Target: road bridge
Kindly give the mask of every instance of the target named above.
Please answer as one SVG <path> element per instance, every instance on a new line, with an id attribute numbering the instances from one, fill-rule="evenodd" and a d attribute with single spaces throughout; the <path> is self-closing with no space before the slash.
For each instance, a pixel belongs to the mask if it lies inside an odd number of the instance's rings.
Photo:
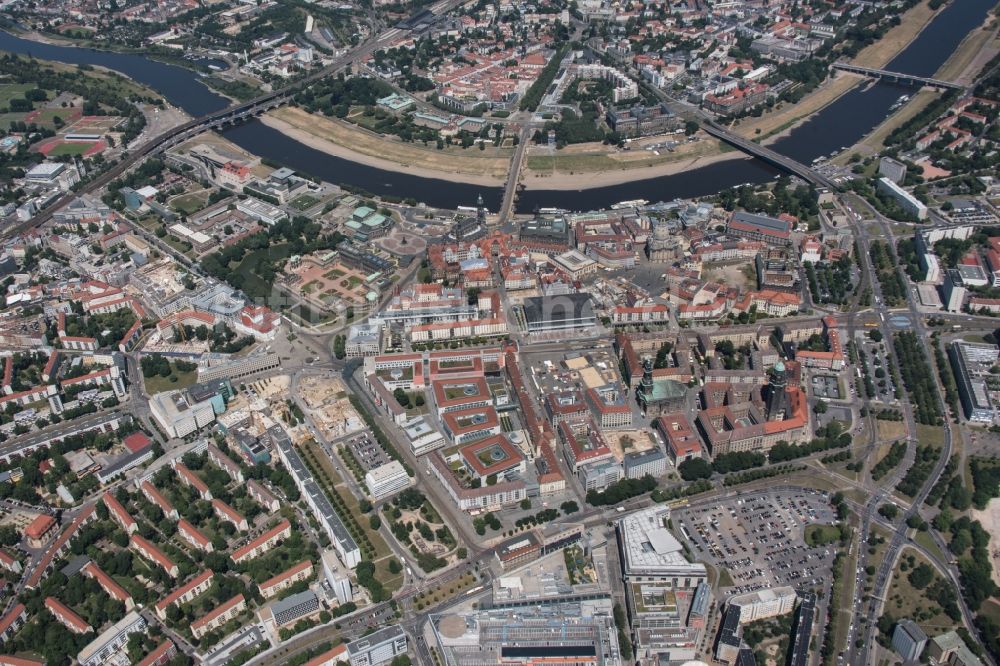
<path id="1" fill-rule="evenodd" d="M 943 89 L 964 90 L 964 86 L 954 82 L 891 71 L 860 66 L 842 62 L 836 62 L 831 65 L 831 68 L 899 84 L 915 86 L 927 86 Z"/>
<path id="2" fill-rule="evenodd" d="M 81 195 L 98 191 L 148 157 L 154 155 L 203 131 L 248 119 L 285 103 L 296 93 L 327 76 L 334 75 L 356 62 L 387 46 L 400 35 L 401 30 L 393 29 L 373 41 L 364 43 L 336 58 L 327 66 L 283 88 L 259 96 L 245 102 L 236 103 L 220 110 L 183 123 L 157 136 L 133 151 L 127 152 L 118 163 L 74 192 L 68 193 L 27 221 L 9 226 L 0 233 L 0 237 L 9 237 L 39 226 L 51 219 L 53 213 L 59 210 Z M 443 0 L 432 7 L 435 14 L 446 13 L 460 4 L 464 0 Z"/>
<path id="3" fill-rule="evenodd" d="M 704 131 L 728 144 L 781 170 L 796 176 L 815 186 L 836 190 L 836 184 L 825 176 L 808 166 L 728 130 L 711 119 L 704 119 L 701 124 Z"/>

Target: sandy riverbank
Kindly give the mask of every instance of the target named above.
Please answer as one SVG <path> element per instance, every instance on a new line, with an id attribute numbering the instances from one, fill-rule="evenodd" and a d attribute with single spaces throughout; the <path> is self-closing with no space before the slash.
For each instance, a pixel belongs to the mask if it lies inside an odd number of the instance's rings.
<path id="1" fill-rule="evenodd" d="M 283 108 L 260 117 L 264 124 L 312 148 L 330 155 L 377 168 L 429 178 L 493 187 L 503 187 L 509 167 L 509 156 L 477 157 L 478 149 L 466 149 L 468 156 L 424 148 L 372 133 L 344 122 L 313 115 L 296 108 Z M 393 159 L 379 156 L 393 154 Z"/>
<path id="2" fill-rule="evenodd" d="M 525 169 L 521 180 L 527 189 L 542 190 L 580 190 L 617 185 L 629 182 L 645 180 L 674 175 L 727 160 L 748 159 L 745 155 L 737 151 L 722 152 L 718 149 L 710 154 L 696 155 L 649 166 L 627 166 L 627 162 L 617 166 L 609 166 L 600 170 L 588 170 L 584 162 L 573 162 L 574 157 L 586 159 L 587 155 L 567 156 L 555 155 L 554 164 L 559 164 L 558 160 L 564 160 L 565 167 L 561 170 L 558 166 L 553 170 L 535 170 Z M 602 162 L 610 162 L 606 155 L 593 155 L 597 158 L 604 158 Z M 579 165 L 575 171 L 571 165 L 575 163 Z"/>
<path id="3" fill-rule="evenodd" d="M 786 136 L 796 127 L 867 79 L 842 72 L 836 72 L 834 76 L 829 78 L 795 104 L 783 103 L 773 110 L 758 117 L 742 119 L 731 128 L 746 138 L 763 138 L 762 144 L 766 145 Z M 877 42 L 862 49 L 851 62 L 861 66 L 877 68 L 883 67 L 907 47 L 931 21 L 937 13 L 928 6 L 928 0 L 923 1 L 906 12 L 899 25 L 892 28 Z"/>

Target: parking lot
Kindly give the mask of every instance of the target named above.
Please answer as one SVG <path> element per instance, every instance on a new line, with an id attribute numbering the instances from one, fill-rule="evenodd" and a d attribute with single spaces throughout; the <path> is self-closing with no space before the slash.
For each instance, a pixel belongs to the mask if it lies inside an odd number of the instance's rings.
<path id="1" fill-rule="evenodd" d="M 375 439 L 368 433 L 354 436 L 342 442 L 351 452 L 366 472 L 389 462 L 390 458 Z"/>
<path id="2" fill-rule="evenodd" d="M 780 585 L 803 586 L 824 586 L 828 580 L 834 553 L 833 547 L 811 548 L 805 545 L 803 534 L 806 525 L 815 523 L 832 524 L 835 516 L 825 493 L 805 490 L 783 490 L 749 494 L 732 498 L 710 506 L 681 508 L 675 512 L 673 520 L 696 552 L 695 558 L 728 570 L 734 584 L 729 593 L 737 594 Z"/>

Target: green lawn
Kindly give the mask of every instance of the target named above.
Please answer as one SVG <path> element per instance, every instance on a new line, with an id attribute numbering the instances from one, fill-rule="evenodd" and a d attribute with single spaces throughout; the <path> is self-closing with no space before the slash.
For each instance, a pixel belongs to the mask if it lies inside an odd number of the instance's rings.
<path id="1" fill-rule="evenodd" d="M 807 525 L 804 531 L 804 538 L 807 545 L 814 546 L 820 546 L 836 542 L 840 540 L 840 531 L 839 527 L 835 525 L 817 524 Z"/>
<path id="2" fill-rule="evenodd" d="M 195 194 L 187 194 L 176 197 L 170 201 L 170 207 L 184 215 L 191 215 L 202 209 L 207 202 L 207 198 L 204 193 L 197 193 Z"/>
<path id="3" fill-rule="evenodd" d="M 944 443 L 944 436 L 943 427 L 926 425 L 922 424 L 916 424 L 916 433 L 917 439 L 920 444 L 930 444 L 938 447 L 942 447 Z"/>
<path id="4" fill-rule="evenodd" d="M 35 88 L 35 84 L 23 83 L 6 83 L 0 85 L 0 108 L 9 108 L 10 100 L 14 98 L 24 98 L 24 93 Z"/>
<path id="5" fill-rule="evenodd" d="M 309 209 L 319 203 L 319 200 L 309 195 L 303 195 L 290 202 L 291 206 L 296 209 L 302 211 Z"/>
<path id="6" fill-rule="evenodd" d="M 94 143 L 61 143 L 48 152 L 49 157 L 66 155 L 80 156 L 93 147 Z"/>
<path id="7" fill-rule="evenodd" d="M 245 294 L 252 298 L 261 298 L 270 296 L 273 285 L 273 282 L 264 279 L 256 272 L 263 261 L 268 260 L 275 265 L 277 271 L 292 252 L 289 244 L 279 244 L 266 248 L 248 253 L 234 270 L 242 276 L 241 287 Z"/>
<path id="8" fill-rule="evenodd" d="M 194 384 L 197 380 L 197 371 L 183 372 L 178 372 L 172 363 L 171 365 L 172 371 L 171 376 L 165 377 L 157 376 L 150 378 L 144 378 L 145 389 L 147 394 L 151 395 L 165 391 L 185 388 Z M 176 378 L 176 381 L 171 381 L 172 376 Z"/>

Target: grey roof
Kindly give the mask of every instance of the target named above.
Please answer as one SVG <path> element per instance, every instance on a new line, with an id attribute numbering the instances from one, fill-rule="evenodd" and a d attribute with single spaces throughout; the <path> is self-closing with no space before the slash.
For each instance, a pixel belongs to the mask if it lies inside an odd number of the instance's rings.
<path id="1" fill-rule="evenodd" d="M 395 625 L 383 628 L 348 644 L 348 653 L 352 656 L 361 652 L 369 650 L 370 648 L 385 642 L 395 640 L 401 636 L 405 636 L 405 632 L 400 625 Z"/>
<path id="2" fill-rule="evenodd" d="M 318 603 L 318 598 L 316 594 L 309 589 L 304 591 L 291 595 L 273 604 L 271 610 L 274 615 L 290 610 L 301 604 L 314 602 Z"/>
<path id="3" fill-rule="evenodd" d="M 268 430 L 275 444 L 279 448 L 291 467 L 289 471 L 301 481 L 303 491 L 310 496 L 311 500 L 320 512 L 319 519 L 327 526 L 327 531 L 335 537 L 345 552 L 350 552 L 358 549 L 357 544 L 343 523 L 326 495 L 311 476 L 302 459 L 294 449 L 287 435 L 278 425 Z M 272 431 L 276 429 L 280 431 L 280 435 Z"/>
<path id="4" fill-rule="evenodd" d="M 653 448 L 640 452 L 629 452 L 624 455 L 624 465 L 626 469 L 636 466 L 665 459 L 665 454 L 658 448 Z"/>
<path id="5" fill-rule="evenodd" d="M 735 211 L 732 218 L 735 221 L 753 225 L 780 232 L 789 232 L 791 228 L 791 223 L 787 221 L 774 218 L 767 216 L 750 213 L 743 211 Z"/>
<path id="6" fill-rule="evenodd" d="M 524 299 L 523 305 L 525 317 L 529 324 L 535 324 L 543 322 L 561 323 L 584 319 L 592 319 L 594 315 L 590 294 L 572 293 L 563 295 L 550 297 L 532 297 Z"/>

